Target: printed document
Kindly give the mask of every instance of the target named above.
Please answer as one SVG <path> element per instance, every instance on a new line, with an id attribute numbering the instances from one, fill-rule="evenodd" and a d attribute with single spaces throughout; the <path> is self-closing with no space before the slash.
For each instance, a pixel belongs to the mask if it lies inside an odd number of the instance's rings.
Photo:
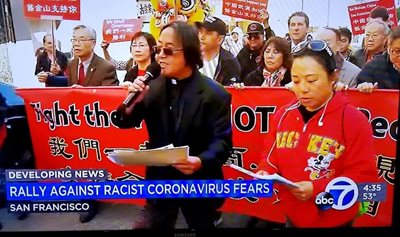
<path id="1" fill-rule="evenodd" d="M 150 166 L 166 166 L 181 163 L 187 160 L 189 153 L 189 146 L 174 147 L 171 145 L 166 146 L 154 149 L 138 150 L 115 149 L 111 152 L 107 153 L 107 157 L 113 162 L 120 165 L 125 166 L 135 165 Z"/>
<path id="2" fill-rule="evenodd" d="M 232 164 L 229 165 L 229 166 L 234 169 L 246 174 L 252 177 L 259 179 L 271 180 L 279 182 L 284 184 L 293 188 L 299 188 L 299 186 L 293 182 L 275 173 L 276 174 L 266 175 L 260 175 L 253 172 L 245 169 L 239 166 Z"/>

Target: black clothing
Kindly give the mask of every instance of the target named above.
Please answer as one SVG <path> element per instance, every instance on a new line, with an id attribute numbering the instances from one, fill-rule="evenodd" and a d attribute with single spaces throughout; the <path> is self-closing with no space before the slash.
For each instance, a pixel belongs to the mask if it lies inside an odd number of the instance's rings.
<path id="1" fill-rule="evenodd" d="M 37 61 L 35 71 L 35 75 L 43 71 L 46 72 L 50 72 L 51 66 L 51 61 L 48 57 L 48 55 L 46 51 L 37 56 Z M 65 75 L 64 72 L 65 72 L 67 68 L 68 60 L 64 53 L 61 52 L 57 50 L 56 53 L 56 60 L 61 69 L 61 71 L 55 76 L 60 76 Z"/>
<path id="2" fill-rule="evenodd" d="M 190 77 L 182 80 L 176 80 L 176 85 L 172 79 L 161 76 L 149 82 L 149 89 L 141 101 L 133 104 L 133 111 L 127 115 L 118 110 L 115 119 L 114 124 L 121 128 L 139 127 L 142 121 L 145 121 L 148 133 L 150 149 L 166 146 L 172 143 L 175 147 L 189 145 L 189 156 L 195 156 L 201 159 L 201 168 L 188 176 L 172 166 L 152 166 L 146 167 L 146 180 L 189 180 L 224 179 L 222 165 L 227 161 L 232 144 L 232 129 L 230 113 L 231 95 L 217 82 L 205 76 L 196 70 Z M 212 228 L 214 219 L 212 214 L 223 205 L 225 198 L 207 198 L 205 199 L 148 199 L 146 208 L 150 221 L 150 228 L 174 228 L 179 207 L 182 211 L 190 228 Z"/>
<path id="3" fill-rule="evenodd" d="M 387 53 L 384 54 L 374 57 L 374 59 L 367 63 L 357 76 L 357 84 L 360 84 L 364 82 L 368 82 L 373 83 L 378 82 L 378 89 L 400 89 L 400 72 L 396 70 L 391 62 Z"/>

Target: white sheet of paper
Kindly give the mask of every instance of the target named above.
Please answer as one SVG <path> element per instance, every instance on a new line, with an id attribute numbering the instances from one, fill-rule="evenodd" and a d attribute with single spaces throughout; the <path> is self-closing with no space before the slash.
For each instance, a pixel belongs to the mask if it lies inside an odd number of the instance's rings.
<path id="1" fill-rule="evenodd" d="M 174 147 L 170 145 L 154 149 L 140 150 L 121 150 L 115 149 L 114 151 L 107 154 L 108 159 L 117 164 L 124 166 L 136 165 L 149 166 L 166 166 L 183 162 L 187 160 L 189 152 L 189 146 Z"/>
<path id="2" fill-rule="evenodd" d="M 299 188 L 299 186 L 291 181 L 275 173 L 276 174 L 268 175 L 260 175 L 253 172 L 245 169 L 239 166 L 232 164 L 229 165 L 229 166 L 234 169 L 246 174 L 252 177 L 259 179 L 271 180 L 279 182 L 289 186 Z"/>

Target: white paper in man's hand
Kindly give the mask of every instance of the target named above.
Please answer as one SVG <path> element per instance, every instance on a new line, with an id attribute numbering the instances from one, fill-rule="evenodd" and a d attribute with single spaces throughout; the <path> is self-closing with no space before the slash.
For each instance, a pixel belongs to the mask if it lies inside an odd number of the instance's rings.
<path id="1" fill-rule="evenodd" d="M 166 166 L 184 162 L 187 160 L 189 153 L 189 146 L 174 147 L 169 145 L 155 149 L 137 150 L 120 150 L 116 149 L 111 152 L 107 154 L 108 159 L 117 164 L 124 166 L 136 165 L 147 166 Z"/>

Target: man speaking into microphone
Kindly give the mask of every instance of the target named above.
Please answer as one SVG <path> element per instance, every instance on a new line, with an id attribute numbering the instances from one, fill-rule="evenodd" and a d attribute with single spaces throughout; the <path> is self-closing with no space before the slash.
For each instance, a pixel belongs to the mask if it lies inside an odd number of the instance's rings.
<path id="1" fill-rule="evenodd" d="M 157 60 L 161 67 L 161 75 L 155 79 L 148 82 L 148 78 L 138 77 L 131 83 L 124 83 L 124 87 L 136 95 L 133 103 L 127 102 L 120 106 L 114 123 L 121 128 L 139 127 L 143 119 L 146 124 L 149 140 L 149 148 L 153 149 L 171 144 L 175 146 L 189 145 L 189 155 L 186 162 L 164 167 L 150 166 L 146 168 L 146 180 L 186 180 L 223 179 L 222 166 L 229 157 L 229 152 L 232 147 L 232 130 L 230 112 L 231 96 L 221 85 L 200 73 L 197 69 L 203 66 L 198 35 L 194 27 L 183 22 L 176 21 L 164 26 L 161 31 L 155 50 Z M 149 228 L 166 229 L 174 229 L 179 210 L 181 210 L 190 229 L 204 229 L 214 228 L 213 221 L 213 216 L 216 210 L 221 207 L 225 200 L 212 198 L 202 199 L 193 198 L 191 199 L 147 199 L 146 212 L 146 220 Z"/>

